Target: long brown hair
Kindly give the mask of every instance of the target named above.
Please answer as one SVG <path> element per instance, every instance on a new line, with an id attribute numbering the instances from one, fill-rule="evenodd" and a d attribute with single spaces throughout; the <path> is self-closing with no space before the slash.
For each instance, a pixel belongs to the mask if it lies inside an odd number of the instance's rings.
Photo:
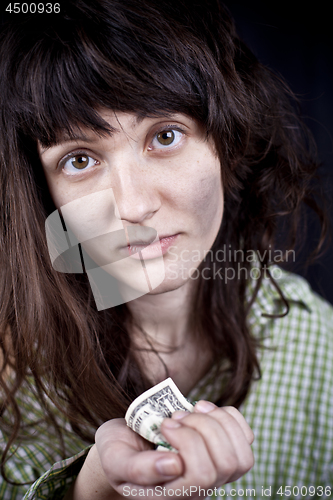
<path id="1" fill-rule="evenodd" d="M 85 431 L 85 422 L 95 428 L 108 419 L 123 416 L 129 402 L 150 384 L 139 369 L 129 335 L 130 316 L 126 304 L 97 313 L 86 276 L 56 273 L 51 266 L 45 239 L 44 220 L 55 209 L 46 185 L 36 146 L 38 140 L 45 146 L 55 144 L 64 130 L 70 137 L 75 126 L 87 126 L 98 133 L 108 134 L 108 127 L 96 110 L 102 107 L 149 116 L 177 112 L 185 113 L 200 122 L 214 142 L 221 164 L 225 201 L 223 222 L 211 252 L 201 267 L 210 267 L 206 279 L 198 278 L 190 317 L 194 328 L 208 339 L 214 363 L 229 360 L 226 384 L 218 402 L 239 406 L 246 396 L 253 378 L 260 375 L 255 342 L 247 325 L 247 314 L 260 285 L 260 279 L 251 301 L 246 301 L 246 274 L 225 284 L 222 279 L 212 279 L 216 251 L 226 245 L 230 250 L 257 251 L 264 255 L 261 266 L 269 266 L 268 248 L 274 248 L 279 220 L 287 219 L 290 242 L 294 243 L 302 202 L 307 203 L 325 220 L 313 196 L 311 183 L 318 166 L 311 153 L 311 139 L 298 116 L 292 94 L 284 83 L 260 63 L 238 36 L 229 14 L 216 0 L 195 1 L 175 0 L 160 2 L 153 0 L 68 0 L 59 14 L 16 17 L 3 29 L 0 42 L 0 145 L 0 313 L 2 361 L 1 372 L 1 416 L 11 411 L 11 436 L 3 457 L 19 432 L 21 413 L 14 396 L 23 382 L 31 381 L 31 387 L 51 418 L 42 394 L 47 394 L 69 418 L 75 431 L 84 438 L 93 440 Z M 246 261 L 241 264 L 249 270 L 251 263 Z M 237 260 L 227 266 L 237 266 Z"/>

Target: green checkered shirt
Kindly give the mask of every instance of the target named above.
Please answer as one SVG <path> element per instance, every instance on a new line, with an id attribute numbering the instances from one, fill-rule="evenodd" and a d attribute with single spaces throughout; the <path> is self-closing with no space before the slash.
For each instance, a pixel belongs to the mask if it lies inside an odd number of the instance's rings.
<path id="1" fill-rule="evenodd" d="M 249 315 L 249 322 L 253 335 L 261 339 L 266 348 L 260 351 L 262 378 L 253 384 L 247 399 L 240 409 L 254 432 L 255 440 L 252 446 L 255 458 L 254 468 L 237 481 L 214 491 L 200 491 L 200 497 L 211 496 L 219 498 L 226 496 L 238 499 L 245 498 L 333 498 L 333 308 L 310 289 L 306 281 L 299 277 L 274 268 L 277 281 L 290 305 L 289 315 L 274 320 L 261 314 L 283 313 L 285 307 L 274 287 L 265 279 Z M 0 500 L 61 499 L 79 471 L 89 449 L 85 443 L 72 433 L 68 424 L 63 422 L 65 445 L 71 458 L 61 461 L 60 447 L 57 439 L 43 423 L 43 413 L 35 401 L 29 400 L 28 394 L 22 394 L 21 406 L 25 411 L 25 421 L 35 423 L 19 446 L 12 449 L 12 455 L 7 464 L 6 469 L 11 479 L 19 482 L 36 481 L 30 486 L 13 486 L 0 479 Z M 222 381 L 212 370 L 188 395 L 191 400 L 205 399 L 214 400 L 220 389 Z M 0 442 L 5 439 L 0 433 Z M 62 417 L 58 414 L 59 423 Z"/>

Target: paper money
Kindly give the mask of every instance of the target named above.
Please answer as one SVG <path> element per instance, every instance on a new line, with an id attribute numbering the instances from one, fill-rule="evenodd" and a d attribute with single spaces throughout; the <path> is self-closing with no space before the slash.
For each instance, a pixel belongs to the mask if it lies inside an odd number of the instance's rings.
<path id="1" fill-rule="evenodd" d="M 194 407 L 182 394 L 170 377 L 166 379 L 142 394 L 133 401 L 126 412 L 125 419 L 128 426 L 137 433 L 149 441 L 157 445 L 173 451 L 176 451 L 165 439 L 159 430 L 164 418 L 170 418 L 173 412 L 178 411 L 187 411 L 192 412 Z"/>

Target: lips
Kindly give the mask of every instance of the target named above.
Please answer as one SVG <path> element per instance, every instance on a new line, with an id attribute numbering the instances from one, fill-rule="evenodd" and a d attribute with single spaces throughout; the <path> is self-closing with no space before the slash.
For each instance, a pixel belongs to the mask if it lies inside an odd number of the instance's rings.
<path id="1" fill-rule="evenodd" d="M 168 235 L 166 236 L 160 236 L 157 241 L 154 241 L 155 238 L 146 240 L 142 239 L 135 240 L 131 240 L 128 246 L 132 248 L 137 247 L 141 250 L 154 243 L 157 243 L 163 241 L 161 240 L 169 241 L 172 237 L 173 239 L 175 235 Z"/>
<path id="2" fill-rule="evenodd" d="M 130 256 L 134 258 L 152 259 L 160 256 L 164 255 L 171 246 L 179 235 L 177 232 L 177 234 L 162 236 L 157 241 L 150 243 L 145 242 L 144 244 L 139 240 L 132 242 L 127 247 Z"/>

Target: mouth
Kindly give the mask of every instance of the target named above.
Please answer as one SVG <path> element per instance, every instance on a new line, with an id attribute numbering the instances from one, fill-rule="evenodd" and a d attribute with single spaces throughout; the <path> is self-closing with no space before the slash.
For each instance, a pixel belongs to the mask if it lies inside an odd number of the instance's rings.
<path id="1" fill-rule="evenodd" d="M 164 255 L 168 250 L 172 246 L 179 235 L 179 233 L 176 234 L 161 236 L 158 240 L 152 243 L 145 242 L 139 241 L 132 242 L 127 246 L 127 250 L 130 256 L 135 259 L 152 259 Z"/>

